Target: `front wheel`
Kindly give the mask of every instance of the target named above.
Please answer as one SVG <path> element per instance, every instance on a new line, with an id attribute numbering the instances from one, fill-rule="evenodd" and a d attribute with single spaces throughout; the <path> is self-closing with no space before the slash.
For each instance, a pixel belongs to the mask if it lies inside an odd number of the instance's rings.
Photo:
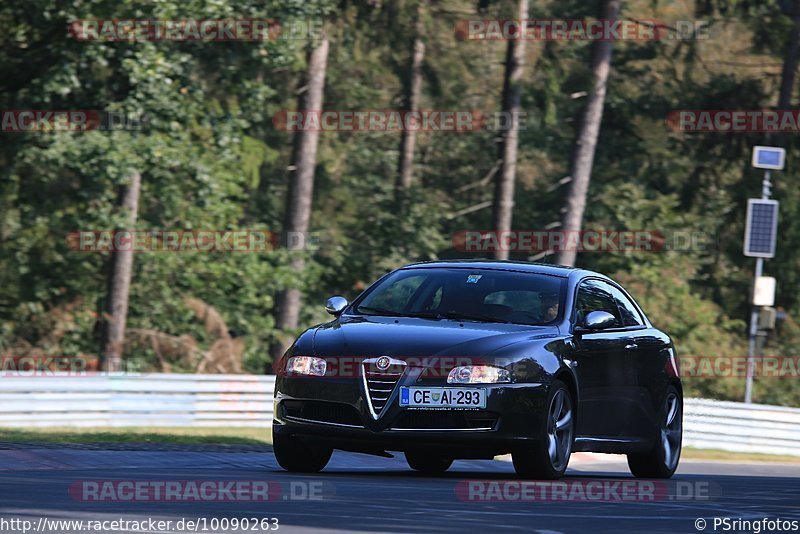
<path id="1" fill-rule="evenodd" d="M 659 431 L 658 438 L 652 450 L 643 454 L 628 454 L 628 465 L 633 475 L 640 478 L 670 478 L 674 473 L 677 467 L 681 452 L 682 442 L 682 413 L 683 405 L 682 396 L 674 386 L 669 386 L 666 393 L 664 402 L 659 413 Z"/>
<path id="2" fill-rule="evenodd" d="M 312 443 L 305 442 L 295 437 L 277 434 L 273 440 L 273 451 L 279 465 L 284 469 L 291 472 L 299 472 L 312 473 L 321 471 L 328 463 L 332 454 L 332 448 Z"/>
<path id="3" fill-rule="evenodd" d="M 574 401 L 570 392 L 564 383 L 555 379 L 551 384 L 546 403 L 547 411 L 542 424 L 538 432 L 538 438 L 533 445 L 516 451 L 512 453 L 513 464 L 517 473 L 523 477 L 553 480 L 561 478 L 564 474 L 568 465 L 573 441 L 575 420 L 574 413 Z"/>
<path id="4" fill-rule="evenodd" d="M 406 452 L 405 455 L 408 465 L 413 469 L 420 472 L 431 475 L 441 474 L 447 471 L 452 464 L 453 459 L 441 456 L 416 451 L 414 452 Z"/>

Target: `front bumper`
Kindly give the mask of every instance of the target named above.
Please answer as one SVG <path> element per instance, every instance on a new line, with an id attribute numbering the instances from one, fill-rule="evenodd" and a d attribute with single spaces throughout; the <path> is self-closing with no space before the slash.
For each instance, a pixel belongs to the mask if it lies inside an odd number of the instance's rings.
<path id="1" fill-rule="evenodd" d="M 442 449 L 455 458 L 486 458 L 510 452 L 534 439 L 542 425 L 548 385 L 541 383 L 485 384 L 464 386 L 485 388 L 487 395 L 486 409 L 477 410 L 434 410 L 399 407 L 398 397 L 400 386 L 413 384 L 398 384 L 376 419 L 370 412 L 363 387 L 358 380 L 299 377 L 279 377 L 276 387 L 273 427 L 274 435 L 289 435 L 331 446 L 338 449 L 379 454 L 385 451 L 401 451 Z"/>

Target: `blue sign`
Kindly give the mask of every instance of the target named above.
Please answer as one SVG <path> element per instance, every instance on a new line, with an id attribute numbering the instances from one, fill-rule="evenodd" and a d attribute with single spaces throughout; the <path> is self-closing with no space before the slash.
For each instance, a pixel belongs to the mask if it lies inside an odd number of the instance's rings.
<path id="1" fill-rule="evenodd" d="M 755 146 L 753 150 L 752 162 L 752 166 L 756 168 L 772 170 L 781 170 L 784 168 L 785 156 L 785 149 L 777 147 Z"/>

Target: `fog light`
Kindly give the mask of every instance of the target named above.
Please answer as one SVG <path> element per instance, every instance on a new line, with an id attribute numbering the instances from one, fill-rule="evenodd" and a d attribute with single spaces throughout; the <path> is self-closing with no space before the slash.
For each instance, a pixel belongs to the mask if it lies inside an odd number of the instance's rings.
<path id="1" fill-rule="evenodd" d="M 287 361 L 286 370 L 287 374 L 297 374 L 313 376 L 324 376 L 326 372 L 327 364 L 325 359 L 307 356 L 295 356 L 289 358 Z"/>
<path id="2" fill-rule="evenodd" d="M 462 366 L 454 368 L 449 372 L 447 383 L 454 384 L 495 383 L 506 383 L 511 382 L 510 371 L 499 367 L 480 365 L 476 366 Z"/>

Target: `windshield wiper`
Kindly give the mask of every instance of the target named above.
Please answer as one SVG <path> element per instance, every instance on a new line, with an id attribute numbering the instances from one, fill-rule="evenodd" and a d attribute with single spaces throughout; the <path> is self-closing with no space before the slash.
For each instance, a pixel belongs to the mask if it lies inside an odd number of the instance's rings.
<path id="1" fill-rule="evenodd" d="M 385 316 L 400 317 L 406 317 L 432 319 L 446 319 L 463 320 L 483 322 L 509 323 L 509 321 L 488 315 L 476 314 L 468 314 L 457 312 L 435 312 L 431 311 L 401 312 L 377 307 L 365 306 L 360 306 L 355 310 L 360 313 L 369 312 Z"/>
<path id="2" fill-rule="evenodd" d="M 366 306 L 358 307 L 356 311 L 360 313 L 364 311 L 381 315 L 387 316 L 432 319 L 442 319 L 447 317 L 437 312 L 428 311 L 402 312 L 376 307 Z"/>
<path id="3" fill-rule="evenodd" d="M 437 314 L 441 317 L 450 319 L 475 321 L 484 322 L 509 323 L 509 321 L 492 316 L 480 314 L 472 314 L 457 312 L 440 312 Z"/>

